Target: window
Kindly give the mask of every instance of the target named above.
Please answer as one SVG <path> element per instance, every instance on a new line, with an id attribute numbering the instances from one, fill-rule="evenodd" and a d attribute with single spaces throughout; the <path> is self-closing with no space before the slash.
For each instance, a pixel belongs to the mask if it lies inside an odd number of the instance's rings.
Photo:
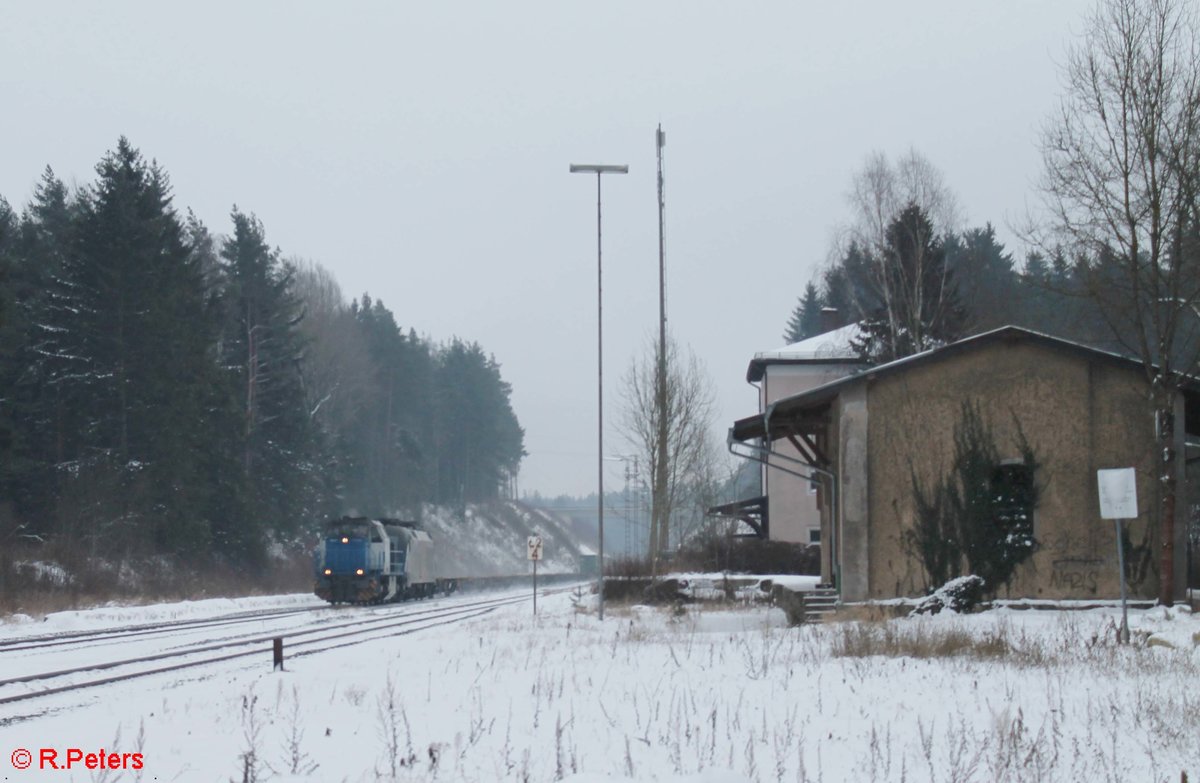
<path id="1" fill-rule="evenodd" d="M 1022 461 L 1006 460 L 996 467 L 991 478 L 991 489 L 994 518 L 997 524 L 1007 531 L 1009 540 L 1013 542 L 1024 540 L 1032 541 L 1033 537 L 1034 510 L 1036 503 L 1036 491 L 1032 469 Z"/>
<path id="2" fill-rule="evenodd" d="M 821 534 L 820 529 L 813 528 L 809 530 L 809 544 L 821 544 Z"/>

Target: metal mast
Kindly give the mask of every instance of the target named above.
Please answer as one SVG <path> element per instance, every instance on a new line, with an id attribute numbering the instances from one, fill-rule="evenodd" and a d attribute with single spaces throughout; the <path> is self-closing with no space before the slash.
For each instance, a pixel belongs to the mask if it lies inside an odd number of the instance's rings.
<path id="1" fill-rule="evenodd" d="M 595 173 L 597 184 L 597 362 L 597 396 L 598 400 L 597 417 L 597 480 L 598 542 L 599 546 L 598 565 L 599 596 L 598 601 L 598 619 L 602 621 L 604 617 L 604 523 L 603 452 L 603 349 L 602 288 L 601 175 L 605 173 L 622 174 L 628 173 L 628 165 L 588 164 L 570 164 L 569 169 L 570 173 Z"/>
<path id="2" fill-rule="evenodd" d="M 656 131 L 659 271 L 659 336 L 656 387 L 657 431 L 657 452 L 655 462 L 652 533 L 650 543 L 652 563 L 656 561 L 659 553 L 667 548 L 669 540 L 667 504 L 668 414 L 666 320 L 665 299 L 664 202 L 663 150 L 666 136 L 659 124 Z"/>

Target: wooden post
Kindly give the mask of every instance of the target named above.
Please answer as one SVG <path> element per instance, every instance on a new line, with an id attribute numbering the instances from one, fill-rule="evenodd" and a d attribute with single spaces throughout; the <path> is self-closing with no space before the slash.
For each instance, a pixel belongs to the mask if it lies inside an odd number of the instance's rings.
<path id="1" fill-rule="evenodd" d="M 283 645 L 283 637 L 277 637 L 273 639 L 273 658 L 274 670 L 284 670 Z"/>

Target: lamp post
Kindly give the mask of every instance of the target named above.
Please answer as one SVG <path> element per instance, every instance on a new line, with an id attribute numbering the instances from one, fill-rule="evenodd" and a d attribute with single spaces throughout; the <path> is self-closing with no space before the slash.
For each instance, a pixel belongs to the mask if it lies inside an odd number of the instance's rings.
<path id="1" fill-rule="evenodd" d="M 599 544 L 598 563 L 599 587 L 598 619 L 602 621 L 604 614 L 604 543 L 603 442 L 603 410 L 602 307 L 601 180 L 604 173 L 627 174 L 629 165 L 587 164 L 570 164 L 569 173 L 595 173 L 597 183 L 597 318 L 598 350 L 597 354 L 598 370 L 597 382 L 598 388 L 598 533 Z"/>

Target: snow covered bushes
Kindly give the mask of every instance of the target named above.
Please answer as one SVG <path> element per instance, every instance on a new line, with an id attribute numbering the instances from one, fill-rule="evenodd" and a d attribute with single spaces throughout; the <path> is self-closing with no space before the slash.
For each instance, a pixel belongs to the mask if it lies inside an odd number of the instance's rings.
<path id="1" fill-rule="evenodd" d="M 979 607 L 982 602 L 986 585 L 981 576 L 969 575 L 952 579 L 917 604 L 911 615 L 931 614 L 935 615 L 945 609 L 958 613 L 965 613 L 973 611 Z"/>

